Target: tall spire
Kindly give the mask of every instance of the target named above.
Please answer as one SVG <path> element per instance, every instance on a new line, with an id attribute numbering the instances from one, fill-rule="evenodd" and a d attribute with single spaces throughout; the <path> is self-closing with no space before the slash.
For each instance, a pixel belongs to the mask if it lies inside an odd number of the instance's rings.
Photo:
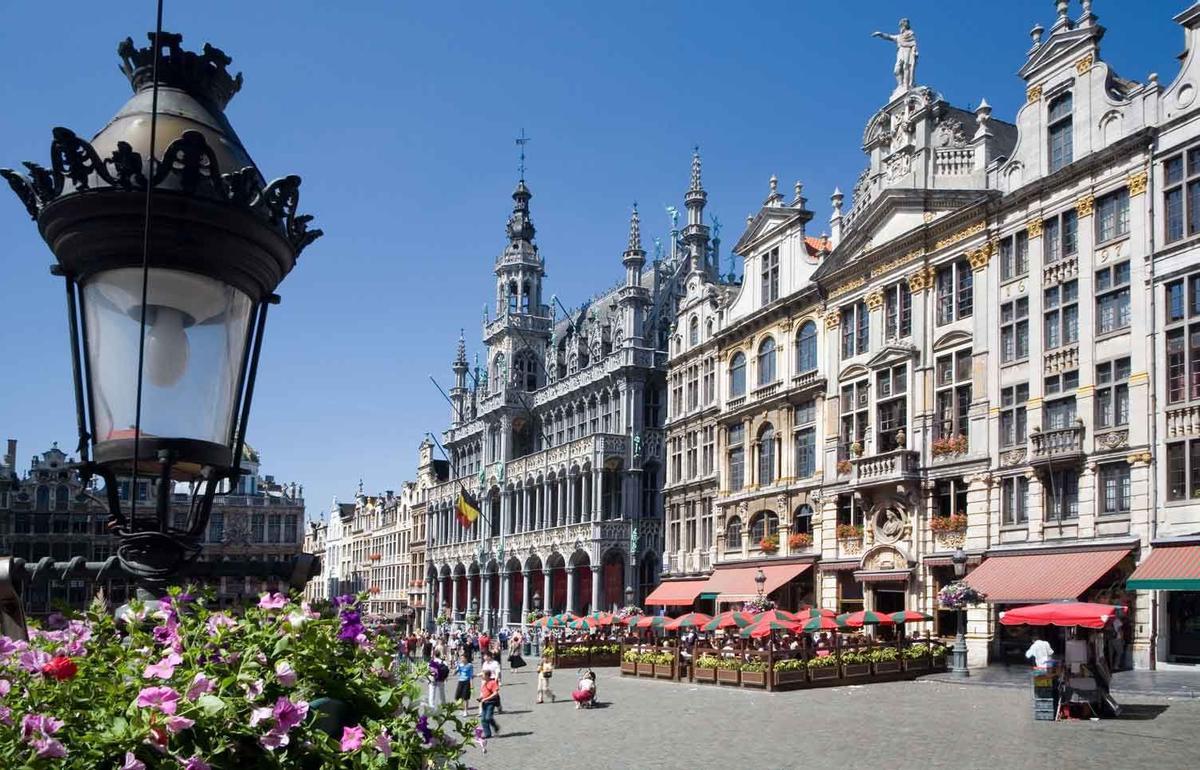
<path id="1" fill-rule="evenodd" d="M 532 222 L 529 205 L 532 194 L 522 178 L 518 183 L 512 195 L 514 202 L 514 207 L 507 224 L 507 233 L 511 246 L 516 247 L 522 242 L 531 244 L 535 236 L 536 230 Z"/>
<path id="2" fill-rule="evenodd" d="M 716 270 L 711 270 L 708 263 L 709 245 L 709 231 L 703 220 L 703 213 L 707 196 L 702 186 L 701 175 L 701 161 L 698 145 L 693 152 L 691 170 L 691 185 L 685 196 L 685 205 L 687 209 L 687 224 L 683 232 L 683 240 L 688 252 L 688 257 L 691 261 L 691 271 L 712 275 Z"/>
<path id="3" fill-rule="evenodd" d="M 636 201 L 632 209 L 627 249 L 624 253 L 622 261 L 626 269 L 626 286 L 639 285 L 641 272 L 645 262 L 645 252 L 642 247 L 640 231 L 640 221 Z"/>
<path id="4" fill-rule="evenodd" d="M 456 356 L 454 362 L 454 370 L 457 371 L 461 368 L 465 372 L 468 367 L 468 363 L 466 353 L 465 336 L 464 331 L 460 328 L 460 336 L 457 345 Z"/>
<path id="5" fill-rule="evenodd" d="M 701 158 L 698 144 L 694 149 L 691 168 L 691 183 L 689 191 L 702 191 L 701 172 Z"/>
<path id="6" fill-rule="evenodd" d="M 636 202 L 633 202 L 630 224 L 629 240 L 626 254 L 635 253 L 644 253 L 642 247 L 640 231 L 640 220 Z"/>

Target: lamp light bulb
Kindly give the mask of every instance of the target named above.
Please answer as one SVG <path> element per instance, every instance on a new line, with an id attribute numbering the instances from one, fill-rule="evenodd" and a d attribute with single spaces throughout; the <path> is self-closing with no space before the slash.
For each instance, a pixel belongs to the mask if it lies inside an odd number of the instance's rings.
<path id="1" fill-rule="evenodd" d="M 183 313 L 173 308 L 158 305 L 154 310 L 154 318 L 147 331 L 146 340 L 145 373 L 153 384 L 162 388 L 171 387 L 178 383 L 186 371 L 190 352 L 189 343 L 184 327 L 185 319 Z"/>

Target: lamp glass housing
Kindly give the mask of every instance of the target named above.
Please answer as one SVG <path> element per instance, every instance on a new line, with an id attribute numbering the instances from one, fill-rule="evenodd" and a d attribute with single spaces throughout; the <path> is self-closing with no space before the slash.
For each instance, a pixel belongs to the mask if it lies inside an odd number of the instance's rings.
<path id="1" fill-rule="evenodd" d="M 231 447 L 234 412 L 241 383 L 241 365 L 254 303 L 245 293 L 212 278 L 185 271 L 151 267 L 148 275 L 141 431 L 141 439 L 183 439 Z M 90 371 L 90 390 L 98 450 L 106 442 L 129 440 L 135 437 L 138 351 L 141 314 L 142 269 L 136 266 L 102 271 L 92 276 L 81 286 L 86 330 L 85 348 Z"/>

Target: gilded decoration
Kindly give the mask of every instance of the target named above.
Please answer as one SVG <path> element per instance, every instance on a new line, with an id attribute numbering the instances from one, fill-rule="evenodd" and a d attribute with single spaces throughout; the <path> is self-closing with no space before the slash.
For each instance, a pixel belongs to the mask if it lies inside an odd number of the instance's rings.
<path id="1" fill-rule="evenodd" d="M 920 293 L 932 287 L 935 271 L 932 267 L 928 266 L 916 270 L 907 277 L 907 281 L 909 288 L 912 293 Z"/>
<path id="2" fill-rule="evenodd" d="M 865 285 L 866 281 L 866 277 L 860 277 L 844 284 L 834 289 L 829 293 L 828 298 L 833 299 L 861 287 Z"/>
<path id="3" fill-rule="evenodd" d="M 935 249 L 940 249 L 946 246 L 952 245 L 983 231 L 986 229 L 986 224 L 983 220 L 962 230 L 936 242 Z"/>
<path id="4" fill-rule="evenodd" d="M 873 311 L 882 307 L 884 300 L 884 295 L 882 289 L 877 289 L 867 294 L 864 299 L 868 309 Z"/>
<path id="5" fill-rule="evenodd" d="M 1077 217 L 1080 218 L 1091 216 L 1094 210 L 1094 204 L 1095 200 L 1093 195 L 1087 194 L 1076 200 L 1076 207 Z"/>
<path id="6" fill-rule="evenodd" d="M 1127 180 L 1129 193 L 1130 197 L 1136 197 L 1146 192 L 1148 181 L 1148 172 L 1144 170 L 1130 175 Z"/>
<path id="7" fill-rule="evenodd" d="M 989 242 L 976 249 L 972 250 L 967 253 L 967 258 L 973 271 L 977 271 L 985 269 L 989 263 L 992 255 L 996 249 L 993 242 Z"/>
<path id="8" fill-rule="evenodd" d="M 835 329 L 839 327 L 840 323 L 840 312 L 837 310 L 829 310 L 824 317 L 826 329 Z"/>
<path id="9" fill-rule="evenodd" d="M 1075 67 L 1077 74 L 1082 75 L 1086 73 L 1093 66 L 1094 60 L 1092 53 L 1088 53 L 1075 62 Z"/>
<path id="10" fill-rule="evenodd" d="M 917 249 L 906 254 L 899 258 L 877 266 L 872 269 L 870 274 L 872 278 L 886 274 L 894 270 L 905 266 L 922 257 L 925 253 L 923 249 Z"/>
<path id="11" fill-rule="evenodd" d="M 1043 220 L 1040 218 L 1035 218 L 1028 221 L 1027 226 L 1027 233 L 1029 238 L 1041 237 L 1043 234 Z"/>
<path id="12" fill-rule="evenodd" d="M 1041 85 L 1037 85 L 1027 88 L 1027 102 L 1032 103 L 1039 101 L 1042 97 L 1043 90 Z"/>

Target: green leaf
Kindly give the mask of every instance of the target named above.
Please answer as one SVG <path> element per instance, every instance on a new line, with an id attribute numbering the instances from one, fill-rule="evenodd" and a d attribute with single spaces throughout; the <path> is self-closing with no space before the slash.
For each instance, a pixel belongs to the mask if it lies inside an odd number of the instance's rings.
<path id="1" fill-rule="evenodd" d="M 291 644 L 291 640 L 289 636 L 281 636 L 276 643 L 273 650 L 273 656 L 278 656 L 290 649 Z"/>
<path id="2" fill-rule="evenodd" d="M 208 716 L 213 716 L 225 708 L 225 702 L 220 698 L 210 694 L 205 694 L 198 699 L 197 704 L 201 711 Z"/>

